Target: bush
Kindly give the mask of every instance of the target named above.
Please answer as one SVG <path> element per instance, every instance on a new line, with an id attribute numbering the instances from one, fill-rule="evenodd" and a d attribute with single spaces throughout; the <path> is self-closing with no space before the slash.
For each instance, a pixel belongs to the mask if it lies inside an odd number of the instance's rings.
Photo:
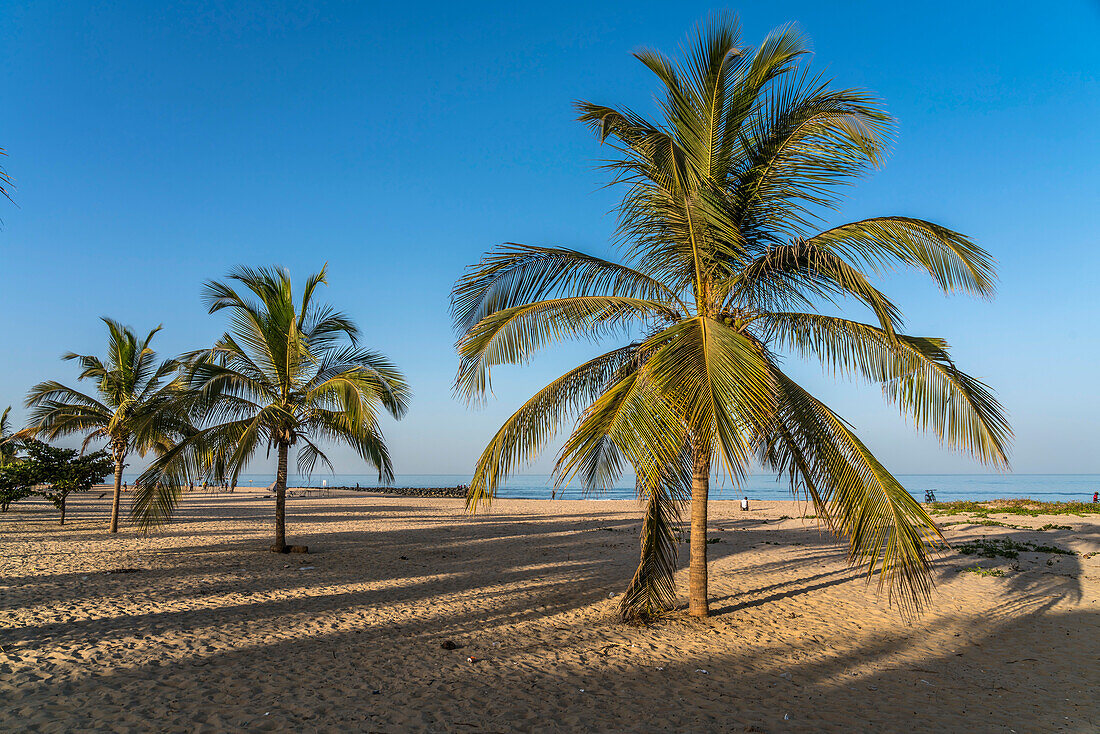
<path id="1" fill-rule="evenodd" d="M 35 482 L 31 469 L 21 461 L 15 461 L 0 468 L 0 511 L 6 512 L 11 504 L 26 498 L 34 494 L 33 486 Z"/>
<path id="2" fill-rule="evenodd" d="M 83 456 L 75 450 L 51 446 L 38 440 L 29 439 L 20 446 L 25 456 L 0 470 L 0 503 L 5 511 L 10 503 L 34 494 L 38 494 L 54 504 L 61 511 L 61 524 L 64 524 L 66 499 L 70 493 L 90 490 L 94 485 L 103 481 L 113 471 L 114 463 L 106 451 L 97 451 Z"/>

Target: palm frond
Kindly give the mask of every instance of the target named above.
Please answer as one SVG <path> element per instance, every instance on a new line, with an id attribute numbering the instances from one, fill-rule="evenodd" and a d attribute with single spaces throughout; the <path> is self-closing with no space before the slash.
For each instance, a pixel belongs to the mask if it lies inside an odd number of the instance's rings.
<path id="1" fill-rule="evenodd" d="M 832 251 L 862 263 L 878 272 L 885 271 L 890 264 L 898 263 L 926 271 L 946 294 L 959 290 L 986 298 L 992 297 L 995 290 L 994 262 L 989 254 L 966 237 L 945 227 L 923 220 L 905 217 L 879 217 L 841 225 L 820 233 L 807 240 L 808 245 Z"/>
<path id="2" fill-rule="evenodd" d="M 665 613 L 673 606 L 676 596 L 674 576 L 676 569 L 682 508 L 690 496 L 690 489 L 692 465 L 690 452 L 684 450 L 671 465 L 640 472 L 638 486 L 645 503 L 641 532 L 639 565 L 619 605 L 620 616 L 627 621 L 650 621 Z"/>
<path id="3" fill-rule="evenodd" d="M 587 408 L 563 446 L 553 471 L 559 487 L 567 484 L 579 475 L 587 491 L 603 491 L 610 488 L 628 464 L 633 467 L 664 466 L 674 462 L 687 438 L 688 427 L 676 406 L 666 398 L 655 382 L 653 365 L 659 350 L 634 369 L 626 371 Z"/>
<path id="4" fill-rule="evenodd" d="M 596 296 L 630 297 L 646 300 L 660 299 L 676 302 L 680 300 L 663 283 L 637 270 L 569 249 L 507 243 L 491 251 L 456 284 L 452 296 L 452 312 L 457 332 L 465 333 L 487 316 L 502 310 L 550 298 Z"/>
<path id="5" fill-rule="evenodd" d="M 803 237 L 819 218 L 818 208 L 833 208 L 837 203 L 837 187 L 851 183 L 869 169 L 880 165 L 888 149 L 893 132 L 893 121 L 869 94 L 852 90 L 832 90 L 822 78 L 804 71 L 800 76 L 782 78 L 767 92 L 739 132 L 744 149 L 736 183 L 733 187 L 735 206 L 743 226 L 754 233 L 780 232 L 789 237 Z"/>
<path id="6" fill-rule="evenodd" d="M 482 504 L 490 504 L 500 482 L 517 467 L 532 460 L 553 437 L 561 427 L 600 397 L 615 377 L 636 364 L 637 345 L 628 345 L 588 361 L 555 380 L 533 396 L 506 421 L 493 437 L 478 459 L 467 495 L 467 505 L 472 511 Z"/>
<path id="7" fill-rule="evenodd" d="M 779 370 L 774 370 L 778 410 L 771 430 L 761 434 L 761 458 L 777 471 L 789 473 L 794 491 L 806 491 L 830 530 L 849 541 L 849 562 L 864 566 L 869 576 L 878 573 L 880 586 L 888 586 L 890 598 L 899 602 L 905 611 L 918 611 L 931 593 L 930 551 L 947 547 L 935 523 L 892 474 L 888 472 L 838 416 Z"/>
<path id="8" fill-rule="evenodd" d="M 0 166 L 0 194 L 14 203 L 14 201 L 11 196 L 11 192 L 14 187 L 14 182 L 4 168 Z M 2 148 L 0 148 L 0 156 L 8 156 L 7 152 Z"/>
<path id="9" fill-rule="evenodd" d="M 461 359 L 455 390 L 467 402 L 477 401 L 490 389 L 491 367 L 525 362 L 536 351 L 552 343 L 571 338 L 591 339 L 614 333 L 625 333 L 625 327 L 630 321 L 648 318 L 675 319 L 675 314 L 668 305 L 659 301 L 636 298 L 611 296 L 581 296 L 546 300 L 499 310 L 483 318 L 460 339 L 457 346 Z"/>
<path id="10" fill-rule="evenodd" d="M 745 426 L 750 419 L 765 420 L 773 409 L 772 384 L 768 356 L 758 344 L 744 334 L 710 318 L 698 317 L 673 326 L 651 339 L 664 341 L 666 345 L 655 351 L 647 364 L 665 400 L 679 411 L 697 440 L 717 446 L 731 476 L 739 477 L 749 465 L 750 451 L 746 438 Z"/>
<path id="11" fill-rule="evenodd" d="M 818 359 L 841 375 L 855 374 L 882 385 L 885 396 L 922 430 L 929 430 L 951 448 L 969 453 L 981 461 L 1003 469 L 1008 467 L 1008 449 L 1012 433 L 1003 409 L 986 385 L 958 369 L 947 350 L 947 344 L 941 339 L 888 334 L 872 326 L 840 318 L 814 314 L 774 313 L 765 318 L 772 338 L 780 345 L 805 357 Z"/>
<path id="12" fill-rule="evenodd" d="M 890 335 L 901 325 L 901 311 L 889 298 L 871 284 L 863 273 L 832 253 L 803 242 L 772 247 L 749 263 L 734 276 L 721 286 L 729 294 L 720 296 L 728 305 L 759 312 L 781 310 L 792 305 L 819 305 L 821 301 L 837 303 L 837 297 L 852 297 L 866 305 L 875 315 L 884 330 Z"/>

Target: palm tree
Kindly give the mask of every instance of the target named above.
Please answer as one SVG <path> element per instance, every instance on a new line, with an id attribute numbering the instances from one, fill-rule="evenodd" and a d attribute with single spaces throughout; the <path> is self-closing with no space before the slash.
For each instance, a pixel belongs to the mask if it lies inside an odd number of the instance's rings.
<path id="1" fill-rule="evenodd" d="M 16 452 L 16 446 L 12 440 L 13 436 L 10 425 L 9 418 L 9 414 L 12 406 L 8 406 L 0 416 L 0 467 L 6 466 L 14 460 Z"/>
<path id="2" fill-rule="evenodd" d="M 709 482 L 716 469 L 738 482 L 757 464 L 787 476 L 794 493 L 807 496 L 829 530 L 848 539 L 850 562 L 864 564 L 908 610 L 919 606 L 930 593 L 930 552 L 943 543 L 933 520 L 863 444 L 846 422 L 782 371 L 783 355 L 819 359 L 839 375 L 853 374 L 881 384 L 886 398 L 951 447 L 1003 468 L 1011 433 L 1001 408 L 985 385 L 957 369 L 941 339 L 903 335 L 900 311 L 867 277 L 898 264 L 926 271 L 943 291 L 991 297 L 995 270 L 990 256 L 962 235 L 930 222 L 907 217 L 880 217 L 816 230 L 839 202 L 837 189 L 883 161 L 893 121 L 867 93 L 836 89 L 804 68 L 804 41 L 790 27 L 772 33 L 756 51 L 740 45 L 736 21 L 722 15 L 700 28 L 687 60 L 678 65 L 653 50 L 634 54 L 662 83 L 661 122 L 650 122 L 631 110 L 579 102 L 580 119 L 617 152 L 607 165 L 625 191 L 619 210 L 623 264 L 564 248 L 506 244 L 493 250 L 456 283 L 452 299 L 460 359 L 455 391 L 469 402 L 485 399 L 493 366 L 526 362 L 539 349 L 567 338 L 623 338 L 627 343 L 582 364 L 539 391 L 508 419 L 479 457 L 468 495 L 469 508 L 491 501 L 504 476 L 536 455 L 566 423 L 573 425 L 554 467 L 559 484 L 579 479 L 587 489 L 607 489 L 629 466 L 645 503 L 639 567 L 620 607 L 625 617 L 644 617 L 665 611 L 675 599 L 676 525 L 683 505 L 690 504 L 689 614 L 707 616 L 706 528 Z M 872 324 L 823 312 L 853 301 L 868 308 Z"/>
<path id="3" fill-rule="evenodd" d="M 298 446 L 297 463 L 300 473 L 310 474 L 319 460 L 331 469 L 332 465 L 317 443 L 318 439 L 340 441 L 352 447 L 367 463 L 378 469 L 380 480 L 391 481 L 394 473 L 379 423 L 379 406 L 398 419 L 406 413 L 411 394 L 402 373 L 380 353 L 358 347 L 358 329 L 347 316 L 313 300 L 316 287 L 326 283 L 326 268 L 307 279 L 299 302 L 296 306 L 290 276 L 284 269 L 239 267 L 227 277 L 248 290 L 242 297 L 231 283 L 212 281 L 205 284 L 203 298 L 211 313 L 229 310 L 231 327 L 211 349 L 187 355 L 188 408 L 200 430 L 160 459 L 139 479 L 133 512 L 145 528 L 169 520 L 183 485 L 192 478 L 207 477 L 236 483 L 237 476 L 261 449 L 277 454 L 274 551 L 285 552 L 285 499 L 289 449 Z"/>
<path id="4" fill-rule="evenodd" d="M 176 410 L 181 386 L 178 376 L 179 363 L 172 359 L 159 361 L 150 343 L 161 327 L 154 328 L 143 340 L 139 340 L 131 329 L 109 318 L 102 318 L 108 329 L 108 354 L 105 362 L 96 356 L 69 353 L 63 356 L 63 360 L 77 360 L 83 369 L 78 379 L 95 381 L 97 398 L 53 381 L 42 382 L 32 388 L 25 403 L 31 410 L 28 436 L 42 434 L 51 439 L 76 434 L 84 434 L 84 449 L 93 441 L 104 439 L 114 461 L 114 492 L 109 532 L 117 534 L 123 470 L 130 452 L 137 451 L 143 458 L 149 451 L 161 454 L 190 431 L 188 421 Z"/>

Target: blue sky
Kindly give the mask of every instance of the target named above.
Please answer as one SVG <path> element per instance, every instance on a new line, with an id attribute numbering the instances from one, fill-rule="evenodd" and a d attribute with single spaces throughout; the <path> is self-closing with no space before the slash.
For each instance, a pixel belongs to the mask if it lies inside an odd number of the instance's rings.
<path id="1" fill-rule="evenodd" d="M 28 386 L 42 379 L 75 379 L 61 352 L 101 352 L 105 333 L 96 317 L 108 314 L 142 331 L 162 322 L 159 350 L 171 354 L 211 343 L 225 324 L 200 306 L 199 285 L 240 263 L 285 265 L 300 279 L 328 261 L 331 275 L 326 298 L 358 319 L 369 342 L 404 367 L 417 394 L 409 417 L 386 427 L 398 473 L 466 473 L 491 434 L 522 399 L 592 350 L 589 345 L 553 350 L 529 366 L 495 374 L 496 401 L 474 412 L 450 397 L 455 360 L 447 308 L 450 288 L 464 267 L 501 240 L 564 245 L 609 255 L 616 193 L 595 166 L 603 152 L 571 111 L 578 97 L 653 112 L 654 79 L 629 53 L 644 45 L 675 54 L 690 28 L 716 6 L 696 3 L 329 3 L 302 10 L 294 3 L 7 2 L 0 12 L 0 138 L 19 207 L 0 201 L 0 304 L 6 325 L 0 359 L 0 405 L 20 405 Z M 813 42 L 814 62 L 841 86 L 873 89 L 900 121 L 899 139 L 885 168 L 854 189 L 836 222 L 885 213 L 921 216 L 966 232 L 1000 262 L 999 296 L 993 303 L 941 297 L 928 280 L 901 273 L 882 284 L 906 311 L 909 332 L 946 337 L 962 367 L 992 385 L 1008 409 L 1017 435 L 1013 462 L 1016 472 L 1100 472 L 1100 393 L 1097 389 L 1100 177 L 1100 60 L 1100 4 L 1094 2 L 906 4 L 772 2 L 735 5 L 750 44 L 778 25 L 795 21 Z M 792 371 L 855 426 L 888 466 L 899 473 L 984 471 L 914 432 L 873 386 L 836 383 L 813 364 Z M 349 453 L 336 451 L 339 471 L 362 471 Z M 546 471 L 553 453 L 527 471 Z"/>

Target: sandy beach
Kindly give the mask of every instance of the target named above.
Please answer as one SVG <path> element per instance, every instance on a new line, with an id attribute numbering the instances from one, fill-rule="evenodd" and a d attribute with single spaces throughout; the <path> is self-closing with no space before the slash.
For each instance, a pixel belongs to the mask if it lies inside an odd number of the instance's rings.
<path id="1" fill-rule="evenodd" d="M 960 523 L 944 527 L 951 544 L 986 537 L 1056 545 L 1076 554 L 1021 553 L 1017 560 L 948 554 L 939 563 L 934 603 L 921 617 L 907 623 L 867 579 L 845 565 L 843 549 L 786 502 L 759 502 L 746 514 L 731 500 L 711 505 L 711 619 L 695 622 L 681 613 L 647 628 L 618 623 L 614 607 L 635 566 L 640 512 L 635 502 L 500 500 L 489 513 L 466 517 L 461 500 L 372 496 L 345 492 L 288 501 L 288 541 L 310 545 L 309 556 L 269 553 L 273 500 L 246 491 L 188 496 L 175 522 L 146 538 L 129 526 L 112 538 L 104 528 L 109 499 L 94 493 L 72 499 L 65 528 L 50 506 L 29 501 L 0 516 L 0 730 L 9 731 L 632 731 L 1089 732 L 1100 725 L 1100 516 L 1000 517 L 1022 529 Z M 962 572 L 979 564 L 1004 576 Z"/>

